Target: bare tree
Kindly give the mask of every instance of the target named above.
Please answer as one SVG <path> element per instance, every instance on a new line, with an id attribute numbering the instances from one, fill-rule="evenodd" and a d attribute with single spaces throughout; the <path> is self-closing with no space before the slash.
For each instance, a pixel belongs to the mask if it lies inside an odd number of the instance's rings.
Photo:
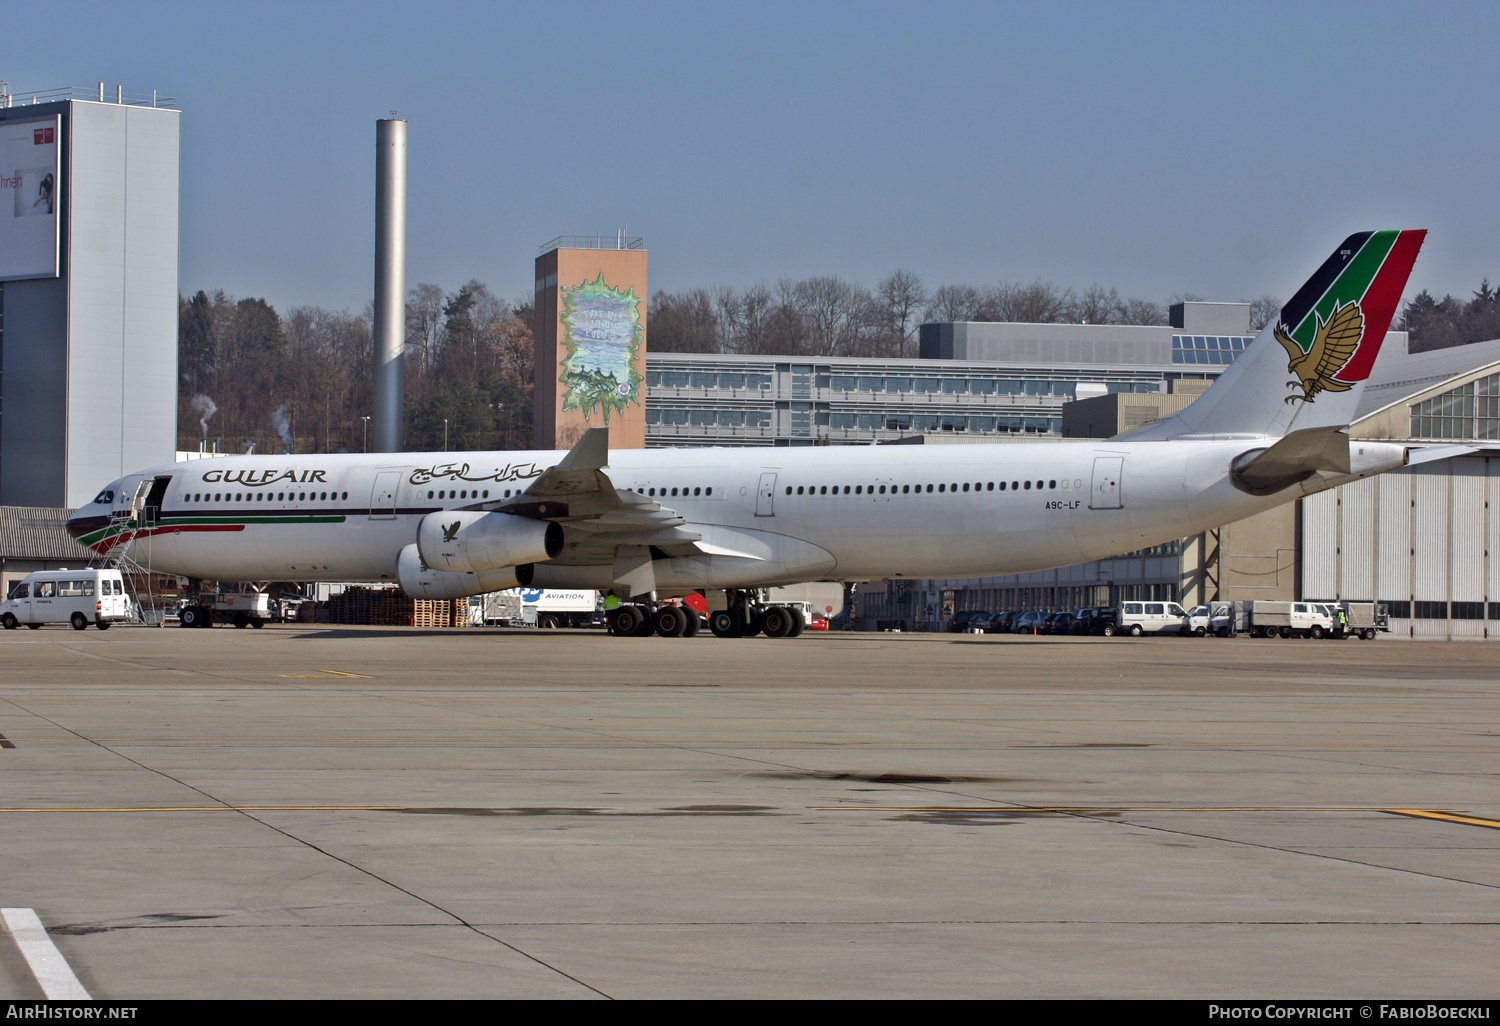
<path id="1" fill-rule="evenodd" d="M 1052 283 L 1039 280 L 1029 284 L 1001 282 L 994 293 L 997 309 L 997 320 L 1022 323 L 1055 323 L 1066 319 L 1070 308 L 1077 303 L 1072 289 L 1060 290 Z"/>
<path id="2" fill-rule="evenodd" d="M 929 302 L 929 295 L 920 277 L 908 270 L 897 270 L 877 285 L 876 294 L 881 304 L 885 322 L 884 327 L 892 345 L 883 347 L 892 350 L 884 354 L 903 358 L 914 354 L 919 320 L 919 311 Z"/>
<path id="3" fill-rule="evenodd" d="M 1252 331 L 1258 332 L 1278 314 L 1282 305 L 1281 301 L 1273 296 L 1266 294 L 1250 302 L 1249 324 Z"/>
<path id="4" fill-rule="evenodd" d="M 1135 298 L 1131 298 L 1123 301 L 1118 308 L 1115 322 L 1124 325 L 1164 325 L 1168 323 L 1167 313 L 1161 304 Z"/>
<path id="5" fill-rule="evenodd" d="M 406 303 L 406 350 L 414 357 L 415 371 L 419 376 L 425 376 L 430 372 L 443 343 L 443 309 L 445 292 L 440 286 L 429 283 L 420 283 L 409 291 Z"/>
<path id="6" fill-rule="evenodd" d="M 1102 285 L 1094 284 L 1084 289 L 1069 313 L 1068 319 L 1082 324 L 1097 324 L 1118 323 L 1121 301 L 1116 288 L 1104 289 Z"/>
<path id="7" fill-rule="evenodd" d="M 652 296 L 648 349 L 659 352 L 718 353 L 723 349 L 719 317 L 714 295 L 703 287 L 673 294 L 660 290 Z"/>
<path id="8" fill-rule="evenodd" d="M 993 317 L 984 316 L 986 304 L 984 295 L 976 287 L 968 285 L 943 285 L 933 292 L 925 315 L 927 320 L 949 322 L 993 320 Z"/>
<path id="9" fill-rule="evenodd" d="M 867 291 L 836 276 L 810 278 L 796 284 L 792 293 L 806 323 L 810 354 L 815 355 L 838 356 L 869 356 L 870 342 L 877 319 L 874 299 Z"/>

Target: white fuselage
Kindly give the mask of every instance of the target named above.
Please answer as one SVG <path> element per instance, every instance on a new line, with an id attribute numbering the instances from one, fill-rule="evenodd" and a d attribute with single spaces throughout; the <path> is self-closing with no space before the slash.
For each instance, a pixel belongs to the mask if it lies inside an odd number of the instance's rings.
<path id="1" fill-rule="evenodd" d="M 1231 522 L 1303 494 L 1296 486 L 1264 498 L 1240 492 L 1228 479 L 1234 457 L 1271 441 L 1241 438 L 1221 441 L 1019 443 L 848 447 L 613 450 L 606 471 L 615 488 L 645 494 L 686 519 L 686 527 L 729 551 L 796 552 L 794 557 L 765 559 L 764 580 L 711 581 L 707 585 L 752 586 L 800 580 L 979 576 L 1030 571 L 1119 554 Z M 129 503 L 141 483 L 171 477 L 160 497 L 159 521 L 132 542 L 131 559 L 155 570 L 191 577 L 238 580 L 395 580 L 398 554 L 414 540 L 418 520 L 437 510 L 491 507 L 516 494 L 565 455 L 564 451 L 235 456 L 166 465 L 111 484 L 114 501 L 81 508 L 73 523 L 95 525 Z M 82 539 L 95 547 L 109 542 L 96 530 Z M 572 579 L 584 587 L 592 580 L 586 573 Z"/>

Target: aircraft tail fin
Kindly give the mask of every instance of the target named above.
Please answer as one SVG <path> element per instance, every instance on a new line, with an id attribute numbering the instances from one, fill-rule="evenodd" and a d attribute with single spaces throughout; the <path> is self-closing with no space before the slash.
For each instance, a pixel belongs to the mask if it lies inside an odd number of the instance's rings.
<path id="1" fill-rule="evenodd" d="M 1130 435 L 1132 439 L 1147 440 L 1189 436 L 1282 436 L 1291 432 L 1349 424 L 1426 234 L 1425 230 L 1389 230 L 1356 233 L 1345 240 L 1210 388 L 1181 413 Z"/>

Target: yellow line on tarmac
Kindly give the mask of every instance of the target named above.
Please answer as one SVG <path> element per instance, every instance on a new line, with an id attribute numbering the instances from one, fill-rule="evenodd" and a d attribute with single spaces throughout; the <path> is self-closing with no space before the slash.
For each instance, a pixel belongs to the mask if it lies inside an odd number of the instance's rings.
<path id="1" fill-rule="evenodd" d="M 1394 809 L 1381 810 L 1396 815 L 1430 819 L 1484 827 L 1495 829 L 1500 829 L 1500 821 L 1489 819 L 1428 810 Z"/>
<path id="2" fill-rule="evenodd" d="M 363 675 L 350 672 L 333 670 L 321 670 L 317 673 L 311 674 L 282 674 L 277 676 L 282 678 L 301 679 L 353 678 L 366 679 L 372 679 L 367 675 Z"/>

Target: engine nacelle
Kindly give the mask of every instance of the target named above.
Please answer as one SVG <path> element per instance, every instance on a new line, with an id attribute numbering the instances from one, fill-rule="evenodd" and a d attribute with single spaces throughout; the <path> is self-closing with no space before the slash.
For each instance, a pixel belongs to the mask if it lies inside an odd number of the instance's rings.
<path id="1" fill-rule="evenodd" d="M 563 547 L 563 530 L 556 522 L 537 520 L 499 512 L 439 511 L 427 515 L 419 522 L 416 542 L 419 553 L 428 566 L 441 571 L 465 573 L 496 569 L 547 560 L 557 555 Z"/>
<path id="2" fill-rule="evenodd" d="M 415 544 L 404 546 L 398 558 L 397 575 L 402 588 L 408 597 L 428 599 L 452 599 L 528 585 L 532 579 L 533 566 L 529 564 L 466 573 L 435 570 L 425 565 Z"/>

